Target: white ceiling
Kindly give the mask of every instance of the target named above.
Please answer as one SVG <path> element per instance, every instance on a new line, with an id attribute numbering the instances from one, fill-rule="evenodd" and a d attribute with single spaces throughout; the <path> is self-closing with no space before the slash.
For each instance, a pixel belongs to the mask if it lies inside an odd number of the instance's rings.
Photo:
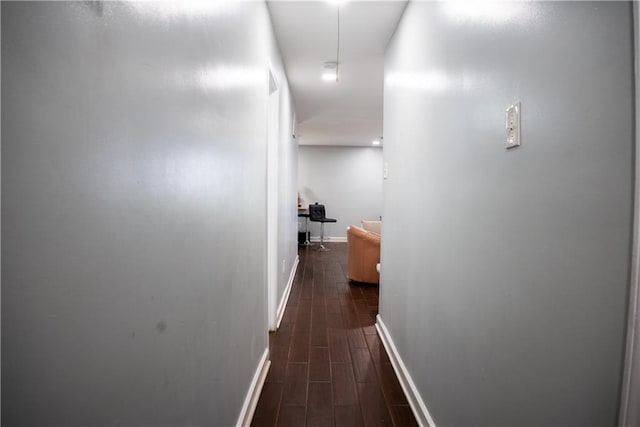
<path id="1" fill-rule="evenodd" d="M 384 50 L 394 31 L 406 5 L 406 1 L 363 1 L 343 2 L 340 6 L 340 50 L 339 83 L 326 82 L 321 79 L 325 61 L 336 61 L 338 4 L 326 1 L 271 1 L 268 4 L 295 103 L 298 139 L 300 145 L 333 145 L 370 146 L 372 140 L 382 137 Z"/>

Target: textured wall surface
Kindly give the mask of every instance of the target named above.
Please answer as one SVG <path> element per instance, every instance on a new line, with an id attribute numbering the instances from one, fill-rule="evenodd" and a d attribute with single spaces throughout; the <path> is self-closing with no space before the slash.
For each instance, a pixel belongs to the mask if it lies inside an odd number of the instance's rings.
<path id="1" fill-rule="evenodd" d="M 360 225 L 361 220 L 377 220 L 382 213 L 382 149 L 370 147 L 299 146 L 298 180 L 299 192 L 302 198 L 309 204 L 317 202 L 325 205 L 328 217 L 337 218 L 337 224 L 325 223 L 325 236 L 346 238 L 346 228 L 350 225 Z M 310 223 L 311 236 L 320 236 L 320 226 L 316 223 Z"/>
<path id="2" fill-rule="evenodd" d="M 385 74 L 384 151 L 390 174 L 384 185 L 385 237 L 382 242 L 381 315 L 437 426 L 503 426 L 526 425 L 600 426 L 616 424 L 624 343 L 632 220 L 633 128 L 632 16 L 630 3 L 551 3 L 471 4 L 410 2 L 387 51 Z M 505 109 L 515 101 L 522 101 L 522 147 L 505 151 Z"/>
<path id="3" fill-rule="evenodd" d="M 269 56 L 273 53 L 273 37 L 266 4 L 217 2 L 131 3 L 96 2 L 19 4 L 2 3 L 2 268 L 3 272 L 2 307 L 2 420 L 4 425 L 128 425 L 133 426 L 234 425 L 259 361 L 266 348 L 266 130 Z"/>

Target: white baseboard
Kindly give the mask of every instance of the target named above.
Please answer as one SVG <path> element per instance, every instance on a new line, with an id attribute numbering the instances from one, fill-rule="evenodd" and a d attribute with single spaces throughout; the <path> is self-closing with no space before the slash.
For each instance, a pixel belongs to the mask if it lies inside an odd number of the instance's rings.
<path id="1" fill-rule="evenodd" d="M 404 363 L 401 358 L 393 341 L 384 323 L 379 315 L 377 314 L 376 329 L 390 358 L 392 365 L 416 419 L 421 427 L 437 427 L 416 387 Z"/>
<path id="2" fill-rule="evenodd" d="M 241 411 L 236 424 L 237 427 L 249 427 L 251 423 L 265 380 L 271 363 L 268 359 L 269 353 L 268 349 L 265 349 L 251 383 L 248 391 Z"/>
<path id="3" fill-rule="evenodd" d="M 297 254 L 292 268 L 290 274 L 287 284 L 277 310 L 276 315 L 276 329 L 279 328 L 281 322 L 283 317 L 286 306 L 291 290 L 293 282 L 294 282 L 295 276 L 299 262 L 299 257 Z"/>
<path id="4" fill-rule="evenodd" d="M 345 237 L 329 236 L 325 236 L 324 239 L 325 242 L 347 242 L 347 238 Z M 320 236 L 311 236 L 310 239 L 311 242 L 320 242 Z"/>

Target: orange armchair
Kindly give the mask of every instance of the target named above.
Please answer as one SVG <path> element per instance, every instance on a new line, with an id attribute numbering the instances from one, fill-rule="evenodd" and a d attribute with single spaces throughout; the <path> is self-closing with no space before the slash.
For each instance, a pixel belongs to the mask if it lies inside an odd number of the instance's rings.
<path id="1" fill-rule="evenodd" d="M 379 274 L 376 269 L 376 265 L 380 262 L 380 242 L 381 238 L 379 234 L 367 231 L 361 228 L 354 226 L 349 226 L 347 230 L 348 256 L 348 278 L 353 281 L 359 282 L 379 284 Z"/>

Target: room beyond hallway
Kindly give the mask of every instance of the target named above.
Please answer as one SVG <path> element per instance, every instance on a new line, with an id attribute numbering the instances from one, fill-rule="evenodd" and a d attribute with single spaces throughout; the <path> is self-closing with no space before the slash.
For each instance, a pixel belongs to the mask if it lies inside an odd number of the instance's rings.
<path id="1" fill-rule="evenodd" d="M 272 363 L 252 422 L 252 426 L 367 426 L 378 425 L 411 426 L 417 424 L 374 326 L 378 308 L 378 286 L 350 284 L 345 276 L 347 243 L 326 243 L 331 252 L 318 252 L 307 247 L 299 249 L 300 262 L 280 328 L 270 336 L 270 358 Z"/>

